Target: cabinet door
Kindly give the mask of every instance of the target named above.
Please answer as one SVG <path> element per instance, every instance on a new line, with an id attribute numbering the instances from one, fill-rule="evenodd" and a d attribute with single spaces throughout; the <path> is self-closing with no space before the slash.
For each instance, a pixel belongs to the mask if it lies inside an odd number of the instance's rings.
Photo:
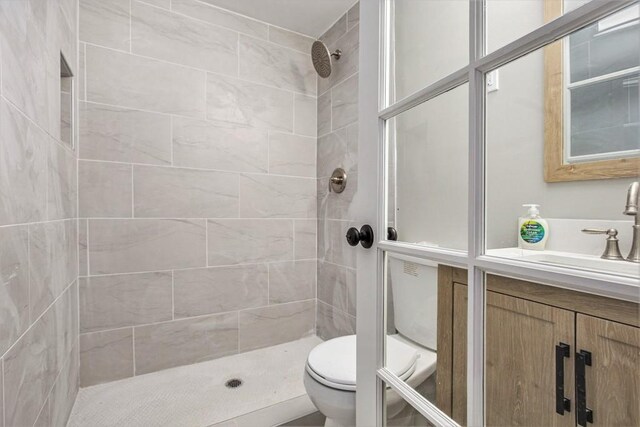
<path id="1" fill-rule="evenodd" d="M 569 357 L 563 359 L 564 381 L 564 396 L 572 400 L 574 386 L 573 365 L 575 313 L 549 306 L 492 292 L 487 292 L 485 363 L 486 417 L 487 426 L 575 426 L 574 408 L 560 416 L 556 411 L 556 345 L 562 343 L 570 345 Z M 466 372 L 467 286 L 455 285 L 454 291 L 453 352 L 453 381 L 452 418 L 462 425 L 466 424 Z"/>
<path id="2" fill-rule="evenodd" d="M 577 336 L 577 351 L 588 351 L 591 357 L 590 366 L 585 367 L 586 378 L 585 379 L 586 405 L 593 413 L 593 426 L 640 426 L 640 329 L 635 327 L 580 314 L 578 314 L 576 326 Z"/>

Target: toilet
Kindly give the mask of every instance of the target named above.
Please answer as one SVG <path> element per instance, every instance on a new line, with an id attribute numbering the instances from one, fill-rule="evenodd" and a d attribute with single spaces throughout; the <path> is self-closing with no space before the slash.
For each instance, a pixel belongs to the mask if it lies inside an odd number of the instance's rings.
<path id="1" fill-rule="evenodd" d="M 388 254 L 388 265 L 390 273 L 394 325 L 397 333 L 388 335 L 386 340 L 387 358 L 386 367 L 416 390 L 428 382 L 436 371 L 437 331 L 437 264 L 413 257 L 399 254 Z M 326 418 L 325 427 L 355 426 L 356 360 L 356 335 L 350 335 L 332 339 L 318 345 L 310 352 L 305 366 L 304 383 L 308 395 L 316 407 Z M 387 418 L 391 419 L 402 411 L 407 404 L 393 390 L 387 388 L 386 402 Z"/>

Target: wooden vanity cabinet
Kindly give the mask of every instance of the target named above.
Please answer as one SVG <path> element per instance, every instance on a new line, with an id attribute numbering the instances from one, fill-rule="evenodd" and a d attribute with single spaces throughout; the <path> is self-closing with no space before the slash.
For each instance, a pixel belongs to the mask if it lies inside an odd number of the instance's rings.
<path id="1" fill-rule="evenodd" d="M 490 426 L 640 426 L 640 328 L 637 304 L 501 277 L 489 276 L 486 297 L 485 404 L 486 422 Z M 439 319 L 446 319 L 438 324 L 438 348 L 437 405 L 463 426 L 466 422 L 466 364 L 467 300 L 466 271 L 440 266 L 439 287 L 444 297 L 439 306 Z M 580 408 L 575 405 L 585 402 Z"/>

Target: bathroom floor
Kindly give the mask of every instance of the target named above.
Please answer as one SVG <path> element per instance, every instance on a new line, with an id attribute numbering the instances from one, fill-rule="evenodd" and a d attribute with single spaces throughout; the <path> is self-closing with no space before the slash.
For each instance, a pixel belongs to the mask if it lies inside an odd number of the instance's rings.
<path id="1" fill-rule="evenodd" d="M 273 426 L 293 420 L 316 411 L 306 394 L 303 383 L 303 375 L 306 358 L 310 350 L 322 340 L 313 335 L 300 340 L 197 364 L 180 367 L 81 389 L 71 415 L 68 426 L 178 426 L 203 427 L 229 421 L 231 425 Z M 244 382 L 239 388 L 227 388 L 225 383 L 232 378 L 239 378 Z"/>

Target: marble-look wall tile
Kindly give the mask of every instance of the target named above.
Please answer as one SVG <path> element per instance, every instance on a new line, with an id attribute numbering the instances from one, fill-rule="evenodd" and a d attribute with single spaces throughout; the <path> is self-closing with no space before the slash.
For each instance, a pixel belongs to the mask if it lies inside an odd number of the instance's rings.
<path id="1" fill-rule="evenodd" d="M 111 0 L 107 1 L 99 0 L 80 0 L 79 19 L 79 36 L 82 41 L 103 46 L 121 50 L 129 51 L 130 45 L 130 0 Z"/>
<path id="2" fill-rule="evenodd" d="M 169 10 L 171 7 L 172 0 L 140 0 L 145 3 L 158 7 L 163 8 Z"/>
<path id="3" fill-rule="evenodd" d="M 239 311 L 239 351 L 247 351 L 283 343 L 304 337 L 314 333 L 315 323 L 315 300 L 304 301 Z"/>
<path id="4" fill-rule="evenodd" d="M 59 107 L 59 87 L 57 87 L 59 75 L 59 51 L 56 25 L 57 21 L 58 7 L 56 2 L 12 1 L 1 1 L 0 6 L 0 48 L 3 58 L 2 81 L 2 95 L 46 131 L 53 131 L 59 124 L 59 117 L 54 114 Z"/>
<path id="5" fill-rule="evenodd" d="M 311 95 L 316 95 L 316 74 L 311 62 L 309 54 L 305 54 L 281 47 L 273 43 L 246 36 L 240 34 L 239 49 L 239 77 L 267 85 Z"/>
<path id="6" fill-rule="evenodd" d="M 131 9 L 132 53 L 164 60 L 175 63 L 229 75 L 237 75 L 238 69 L 238 33 L 173 13 L 132 0 Z"/>
<path id="7" fill-rule="evenodd" d="M 350 180 L 351 172 L 356 170 L 358 159 L 358 147 L 357 124 L 350 126 L 325 135 L 318 138 L 317 145 L 317 161 L 318 165 L 317 174 L 318 178 L 329 178 L 336 167 L 342 167 L 348 174 Z"/>
<path id="8" fill-rule="evenodd" d="M 352 169 L 347 172 L 348 176 L 348 182 L 347 186 L 343 192 L 339 194 L 329 191 L 327 183 L 329 178 L 320 178 L 317 182 L 318 207 L 319 211 L 324 213 L 323 217 L 326 219 L 353 220 L 358 218 L 355 202 L 358 188 L 358 176 L 357 169 Z"/>
<path id="9" fill-rule="evenodd" d="M 86 51 L 87 75 L 87 101 L 104 103 L 123 107 L 202 118 L 205 114 L 205 94 L 206 72 L 134 55 L 88 45 Z"/>
<path id="10" fill-rule="evenodd" d="M 91 332 L 164 321 L 172 319 L 172 277 L 171 272 L 150 273 L 98 276 L 80 279 L 79 291 L 81 332 Z"/>
<path id="11" fill-rule="evenodd" d="M 201 220 L 155 219 L 135 219 L 129 220 L 91 219 L 89 223 L 89 241 L 90 275 L 152 271 L 206 266 L 205 246 L 205 222 Z"/>
<path id="12" fill-rule="evenodd" d="M 269 172 L 273 174 L 307 177 L 316 177 L 316 139 L 309 137 L 274 132 L 269 135 Z"/>
<path id="13" fill-rule="evenodd" d="M 50 427 L 52 424 L 51 420 L 50 403 L 48 398 L 43 406 L 33 427 Z"/>
<path id="14" fill-rule="evenodd" d="M 275 219 L 221 219 L 208 221 L 207 231 L 209 236 L 208 241 L 208 262 L 210 266 L 214 266 L 287 260 L 293 259 L 293 220 Z"/>
<path id="15" fill-rule="evenodd" d="M 246 34 L 264 39 L 268 39 L 268 24 L 239 15 L 220 8 L 215 7 L 196 0 L 172 0 L 172 10 L 175 12 L 208 22 L 217 25 Z"/>
<path id="16" fill-rule="evenodd" d="M 128 164 L 87 161 L 79 161 L 78 167 L 79 195 L 79 216 L 85 218 L 93 217 L 106 218 L 110 217 L 123 218 L 132 217 L 132 166 Z"/>
<path id="17" fill-rule="evenodd" d="M 359 27 L 357 25 L 340 38 L 329 46 L 330 51 L 334 51 L 339 48 L 343 53 L 339 61 L 334 61 L 332 65 L 332 74 L 326 79 L 318 78 L 318 94 L 324 93 L 355 73 L 359 71 Z"/>
<path id="18" fill-rule="evenodd" d="M 297 134 L 305 136 L 316 137 L 317 133 L 317 101 L 316 97 L 299 94 L 296 93 L 294 103 L 295 103 L 294 116 L 295 120 L 294 131 Z"/>
<path id="19" fill-rule="evenodd" d="M 87 276 L 88 274 L 88 220 L 84 219 L 78 219 L 78 237 L 79 265 L 78 272 L 79 276 Z"/>
<path id="20" fill-rule="evenodd" d="M 85 334 L 80 335 L 80 387 L 85 387 L 101 383 L 130 377 L 134 375 L 133 347 L 133 328 L 115 330 Z"/>
<path id="21" fill-rule="evenodd" d="M 77 96 L 78 102 L 87 100 L 86 99 L 85 71 L 85 53 L 86 47 L 85 43 L 80 43 L 79 46 L 78 58 L 79 62 L 77 78 Z"/>
<path id="22" fill-rule="evenodd" d="M 28 227 L 24 226 L 0 227 L 0 354 L 4 354 L 15 341 L 29 326 L 29 276 Z"/>
<path id="23" fill-rule="evenodd" d="M 359 9 L 360 3 L 359 2 L 352 6 L 347 13 L 347 26 L 348 30 L 350 30 L 359 24 L 359 16 L 360 14 Z"/>
<path id="24" fill-rule="evenodd" d="M 257 128 L 289 132 L 293 132 L 293 100 L 294 96 L 291 92 L 240 80 L 212 74 L 208 74 L 207 85 L 207 119 L 235 124 L 251 126 Z"/>
<path id="25" fill-rule="evenodd" d="M 356 281 L 356 273 L 355 269 L 325 262 L 318 262 L 318 288 L 317 295 L 319 300 L 343 312 L 355 315 L 355 300 L 352 299 L 355 297 Z"/>
<path id="26" fill-rule="evenodd" d="M 187 317 L 226 312 L 267 305 L 268 301 L 269 275 L 267 266 L 263 264 L 228 267 L 220 267 L 174 271 L 174 282 L 175 314 L 176 318 Z"/>
<path id="27" fill-rule="evenodd" d="M 51 220 L 73 218 L 77 217 L 77 162 L 74 153 L 51 141 L 48 162 L 48 219 Z"/>
<path id="28" fill-rule="evenodd" d="M 80 135 L 79 156 L 84 159 L 153 164 L 169 164 L 171 160 L 171 117 L 164 115 L 126 109 L 104 105 L 81 102 L 79 131 Z"/>
<path id="29" fill-rule="evenodd" d="M 195 218 L 238 217 L 238 174 L 223 172 L 148 166 L 134 166 L 134 213 L 135 217 L 182 218 Z"/>
<path id="30" fill-rule="evenodd" d="M 307 36 L 275 26 L 269 26 L 269 41 L 298 51 L 310 55 L 312 45 L 315 40 L 311 37 Z"/>
<path id="31" fill-rule="evenodd" d="M 267 172 L 269 152 L 268 139 L 268 132 L 264 130 L 200 120 L 185 119 L 176 117 L 173 120 L 173 162 L 175 166 L 224 170 L 242 172 Z"/>
<path id="32" fill-rule="evenodd" d="M 340 311 L 331 306 L 319 301 L 318 300 L 317 309 L 317 335 L 324 340 L 327 340 L 341 336 L 348 335 L 352 335 L 356 333 L 356 318 Z"/>
<path id="33" fill-rule="evenodd" d="M 30 293 L 29 302 L 31 318 L 35 319 L 77 278 L 77 225 L 75 220 L 67 220 L 33 224 L 29 225 L 30 281 Z"/>
<path id="34" fill-rule="evenodd" d="M 262 175 L 242 175 L 240 179 L 240 217 L 249 218 L 312 218 L 316 217 L 315 180 L 307 178 L 285 177 Z"/>
<path id="35" fill-rule="evenodd" d="M 332 129 L 335 130 L 355 122 L 358 120 L 358 75 L 356 74 L 332 89 Z"/>
<path id="36" fill-rule="evenodd" d="M 356 222 L 352 222 L 339 220 L 324 219 L 320 219 L 318 226 L 318 258 L 321 260 L 349 267 L 356 268 L 356 252 L 349 246 L 344 237 L 348 228 L 352 227 L 359 226 Z"/>
<path id="37" fill-rule="evenodd" d="M 316 260 L 310 260 L 306 261 L 292 261 L 269 263 L 269 304 L 277 304 L 312 299 L 316 297 Z"/>
<path id="38" fill-rule="evenodd" d="M 325 44 L 330 45 L 332 44 L 345 34 L 347 30 L 347 14 L 343 14 L 320 38 Z"/>
<path id="39" fill-rule="evenodd" d="M 135 363 L 137 375 L 177 366 L 205 361 L 236 353 L 238 348 L 238 313 L 226 313 L 137 327 L 135 329 Z"/>
<path id="40" fill-rule="evenodd" d="M 327 134 L 331 132 L 332 128 L 331 105 L 331 93 L 332 92 L 328 91 L 318 97 L 317 102 L 317 136 L 320 137 Z"/>
<path id="41" fill-rule="evenodd" d="M 315 259 L 317 255 L 316 249 L 317 243 L 317 221 L 314 219 L 296 219 L 294 222 L 294 259 L 299 260 Z"/>
<path id="42" fill-rule="evenodd" d="M 47 163 L 50 140 L 48 136 L 33 124 L 5 100 L 0 99 L 0 170 L 13 172 L 0 174 L 0 225 L 32 222 L 44 220 L 46 216 L 47 200 Z"/>
<path id="43" fill-rule="evenodd" d="M 65 426 L 70 415 L 75 402 L 79 386 L 79 355 L 76 347 L 67 357 L 64 365 L 60 372 L 57 380 L 49 398 L 50 402 L 51 422 L 53 426 Z"/>

